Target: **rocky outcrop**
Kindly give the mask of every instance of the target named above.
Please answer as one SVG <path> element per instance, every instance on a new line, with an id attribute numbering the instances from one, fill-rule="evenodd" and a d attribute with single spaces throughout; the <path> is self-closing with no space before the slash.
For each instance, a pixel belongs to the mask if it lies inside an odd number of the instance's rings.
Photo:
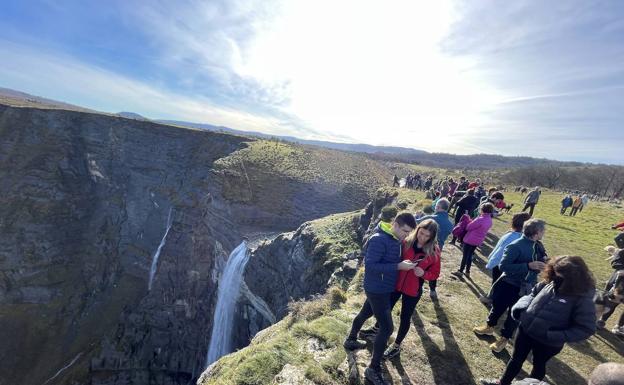
<path id="1" fill-rule="evenodd" d="M 265 188 L 240 165 L 231 167 L 217 162 L 249 147 L 251 139 L 84 112 L 0 106 L 0 297 L 0 384 L 92 384 L 123 385 L 133 383 L 185 384 L 199 376 L 204 367 L 219 277 L 229 253 L 247 233 L 270 232 L 311 219 L 319 212 L 309 199 L 291 201 L 318 187 L 306 180 L 270 170 L 271 183 L 281 189 Z M 247 320 L 245 336 L 250 336 L 279 317 L 284 305 L 264 295 L 250 279 L 240 315 Z M 316 197 L 323 211 L 358 208 L 353 200 L 340 200 L 338 195 L 327 194 Z M 322 264 L 314 267 L 321 275 L 293 285 L 296 295 L 306 296 L 319 288 L 314 286 L 328 280 Z M 172 225 L 161 251 L 151 292 L 147 284 L 152 257 L 164 236 L 170 207 L 172 211 Z M 296 241 L 283 239 L 283 250 L 314 250 L 314 240 L 305 236 Z M 294 206 L 283 223 L 270 209 L 274 199 Z M 330 190 L 337 188 L 335 183 L 325 185 Z"/>

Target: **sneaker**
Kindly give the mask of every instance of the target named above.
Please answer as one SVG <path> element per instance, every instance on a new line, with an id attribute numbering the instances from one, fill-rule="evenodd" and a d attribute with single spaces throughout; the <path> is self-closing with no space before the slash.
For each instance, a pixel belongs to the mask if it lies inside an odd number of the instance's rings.
<path id="1" fill-rule="evenodd" d="M 377 327 L 373 326 L 373 327 L 366 329 L 361 329 L 358 335 L 359 335 L 360 338 L 364 338 L 373 337 L 377 335 L 379 329 Z"/>
<path id="2" fill-rule="evenodd" d="M 494 379 L 480 379 L 480 383 L 483 385 L 500 385 L 500 380 Z"/>
<path id="3" fill-rule="evenodd" d="M 430 294 L 429 292 L 430 297 L 432 300 L 436 300 L 438 299 L 438 295 L 436 291 L 437 290 L 430 290 Z"/>
<path id="4" fill-rule="evenodd" d="M 596 322 L 596 324 L 597 328 L 602 329 L 604 329 L 606 324 L 606 322 L 604 320 L 600 319 L 599 318 Z"/>
<path id="5" fill-rule="evenodd" d="M 392 344 L 391 346 L 387 348 L 383 355 L 384 360 L 385 359 L 391 359 L 400 354 L 401 349 L 400 345 Z"/>
<path id="6" fill-rule="evenodd" d="M 488 326 L 487 324 L 483 324 L 485 325 L 475 327 L 473 328 L 473 332 L 478 335 L 494 335 L 494 327 Z"/>
<path id="7" fill-rule="evenodd" d="M 344 341 L 343 346 L 346 350 L 353 350 L 364 349 L 366 346 L 366 342 L 355 339 L 351 339 L 349 338 Z"/>
<path id="8" fill-rule="evenodd" d="M 458 277 L 461 277 L 463 274 L 464 273 L 460 270 L 456 270 L 458 271 L 451 272 L 451 275 Z"/>
<path id="9" fill-rule="evenodd" d="M 464 274 L 465 277 L 470 278 L 470 271 L 466 271 Z"/>
<path id="10" fill-rule="evenodd" d="M 508 342 L 508 338 L 502 337 L 501 338 L 495 341 L 494 343 L 490 344 L 490 346 L 491 350 L 498 353 L 502 352 L 505 348 Z"/>
<path id="11" fill-rule="evenodd" d="M 610 331 L 614 334 L 620 336 L 624 336 L 624 326 L 618 326 L 620 327 L 615 327 Z"/>
<path id="12" fill-rule="evenodd" d="M 367 367 L 365 370 L 364 375 L 365 379 L 371 382 L 372 384 L 377 385 L 390 385 L 384 378 L 382 372 L 380 371 L 375 370 L 371 367 Z"/>
<path id="13" fill-rule="evenodd" d="M 492 299 L 486 296 L 480 296 L 479 299 L 480 302 L 486 305 L 490 305 L 492 303 Z"/>

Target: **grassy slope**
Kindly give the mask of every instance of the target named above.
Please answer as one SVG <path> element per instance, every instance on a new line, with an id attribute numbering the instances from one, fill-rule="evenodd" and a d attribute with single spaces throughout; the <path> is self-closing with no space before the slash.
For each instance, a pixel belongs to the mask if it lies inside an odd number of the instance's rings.
<path id="1" fill-rule="evenodd" d="M 485 319 L 488 310 L 477 300 L 479 296 L 489 290 L 490 279 L 483 268 L 485 257 L 479 252 L 471 280 L 451 280 L 449 273 L 457 268 L 462 254 L 458 248 L 449 245 L 444 249 L 442 273 L 439 285 L 440 300 L 435 304 L 425 294 L 413 318 L 413 325 L 405 341 L 401 358 L 386 363 L 385 367 L 392 378 L 394 384 L 436 384 L 440 385 L 477 384 L 479 377 L 499 376 L 510 356 L 511 347 L 500 354 L 493 354 L 487 347 L 492 338 L 479 338 L 472 333 L 471 328 Z M 216 376 L 202 384 L 269 384 L 286 362 L 299 367 L 307 379 L 318 384 L 347 384 L 346 354 L 340 345 L 350 326 L 350 322 L 365 299 L 361 291 L 361 275 L 357 275 L 347 293 L 346 303 L 336 299 L 335 289 L 324 298 L 298 304 L 289 317 L 261 333 L 248 348 L 223 358 L 217 365 Z M 544 192 L 535 214 L 549 223 L 545 243 L 549 255 L 578 254 L 585 258 L 602 287 L 610 271 L 602 248 L 611 241 L 615 233 L 607 227 L 624 216 L 624 211 L 605 204 L 592 203 L 580 214 L 572 218 L 559 216 L 559 194 Z M 587 376 L 598 363 L 608 361 L 621 361 L 624 353 L 624 341 L 602 330 L 586 342 L 568 345 L 548 366 L 549 383 L 560 385 L 585 385 Z M 492 233 L 482 250 L 487 253 L 498 237 L 507 229 L 510 216 L 495 221 Z M 370 357 L 371 345 L 349 357 L 355 360 L 361 374 Z M 520 194 L 507 193 L 507 201 L 516 204 L 516 213 L 521 201 Z M 410 202 L 416 197 L 422 197 L 422 193 L 406 192 L 398 200 Z M 608 327 L 613 326 L 622 309 L 609 320 Z M 530 363 L 525 363 L 525 371 L 530 371 Z M 397 317 L 400 307 L 396 306 L 394 313 Z M 395 327 L 399 324 L 396 316 Z"/>

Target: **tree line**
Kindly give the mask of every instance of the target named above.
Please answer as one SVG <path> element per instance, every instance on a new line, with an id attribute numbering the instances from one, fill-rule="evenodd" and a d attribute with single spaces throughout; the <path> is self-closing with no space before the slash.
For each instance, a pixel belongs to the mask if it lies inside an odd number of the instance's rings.
<path id="1" fill-rule="evenodd" d="M 565 167 L 552 164 L 546 165 L 524 167 L 511 170 L 502 176 L 503 182 L 519 185 L 530 186 L 541 186 L 553 189 L 579 191 L 598 195 L 602 197 L 613 198 L 622 198 L 624 191 L 624 167 L 611 165 L 592 165 L 572 167 Z"/>

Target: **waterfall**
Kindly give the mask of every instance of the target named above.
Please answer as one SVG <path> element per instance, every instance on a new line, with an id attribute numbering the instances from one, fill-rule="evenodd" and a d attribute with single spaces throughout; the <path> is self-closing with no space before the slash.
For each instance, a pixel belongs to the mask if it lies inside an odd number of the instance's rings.
<path id="1" fill-rule="evenodd" d="M 170 229 L 172 225 L 172 206 L 169 211 L 167 220 L 166 229 L 162 239 L 156 251 L 153 256 L 150 271 L 148 285 L 148 291 L 151 291 L 153 282 L 157 269 L 159 256 L 163 247 L 164 247 L 166 238 Z"/>
<path id="2" fill-rule="evenodd" d="M 231 352 L 231 330 L 236 302 L 240 289 L 244 269 L 249 257 L 246 244 L 244 240 L 240 245 L 235 248 L 229 256 L 227 263 L 219 280 L 217 305 L 214 314 L 212 332 L 208 350 L 206 366 L 210 365 L 224 355 Z"/>

